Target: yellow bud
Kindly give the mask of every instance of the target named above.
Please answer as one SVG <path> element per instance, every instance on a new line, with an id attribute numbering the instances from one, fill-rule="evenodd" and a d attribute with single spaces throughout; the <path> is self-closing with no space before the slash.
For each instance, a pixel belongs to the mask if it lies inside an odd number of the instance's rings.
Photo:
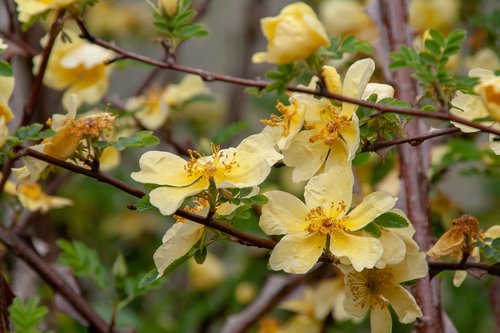
<path id="1" fill-rule="evenodd" d="M 178 7 L 178 0 L 160 0 L 158 3 L 160 10 L 163 9 L 165 10 L 170 17 L 174 16 L 176 14 Z"/>

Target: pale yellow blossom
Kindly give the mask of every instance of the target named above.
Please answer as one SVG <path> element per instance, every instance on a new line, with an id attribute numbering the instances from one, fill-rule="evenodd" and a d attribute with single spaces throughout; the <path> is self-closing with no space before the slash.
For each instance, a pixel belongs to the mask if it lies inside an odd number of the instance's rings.
<path id="1" fill-rule="evenodd" d="M 4 145 L 8 137 L 8 128 L 4 117 L 0 116 L 0 148 Z"/>
<path id="2" fill-rule="evenodd" d="M 211 180 L 217 188 L 240 188 L 256 186 L 263 182 L 270 172 L 272 166 L 283 156 L 274 150 L 274 143 L 266 132 L 248 137 L 242 141 L 238 147 L 225 149 L 213 146 L 213 153 L 209 156 L 203 156 L 195 152 L 191 152 L 191 159 L 187 161 L 172 153 L 157 151 L 150 151 L 141 156 L 139 163 L 141 170 L 130 175 L 137 182 L 161 185 L 150 192 L 150 203 L 158 208 L 162 214 L 169 215 L 175 212 L 180 206 L 185 198 L 208 189 Z"/>
<path id="3" fill-rule="evenodd" d="M 488 70 L 477 68 L 469 71 L 469 77 L 477 77 L 480 79 L 480 83 L 474 87 L 474 92 L 479 95 L 491 117 L 496 121 L 500 121 L 500 76 L 496 76 L 493 72 Z"/>
<path id="4" fill-rule="evenodd" d="M 68 108 L 71 94 L 75 94 L 80 97 L 80 101 L 90 104 L 98 103 L 107 90 L 109 83 L 109 77 L 111 73 L 112 65 L 106 65 L 105 62 L 113 58 L 113 52 L 92 44 L 80 38 L 76 32 L 69 30 L 65 30 L 66 39 L 63 39 L 62 34 L 56 39 L 48 64 L 44 79 L 44 83 L 51 88 L 58 90 L 66 90 L 63 96 L 63 105 Z M 37 71 L 41 60 L 41 56 L 34 57 L 34 71 Z M 43 44 L 47 41 L 45 37 L 42 43 Z"/>
<path id="5" fill-rule="evenodd" d="M 483 48 L 479 50 L 474 54 L 466 59 L 466 65 L 468 69 L 477 68 L 481 68 L 492 71 L 500 69 L 500 60 L 498 54 L 493 50 L 489 48 Z"/>
<path id="6" fill-rule="evenodd" d="M 169 16 L 173 16 L 176 14 L 178 6 L 178 0 L 159 0 L 158 5 L 159 8 L 161 9 L 165 9 L 165 10 Z"/>
<path id="7" fill-rule="evenodd" d="M 19 20 L 22 22 L 28 22 L 32 17 L 43 13 L 49 10 L 53 10 L 67 7 L 72 4 L 78 0 L 15 0 L 17 4 L 17 8 L 19 13 Z"/>
<path id="8" fill-rule="evenodd" d="M 300 60 L 306 59 L 317 50 L 320 46 L 329 47 L 329 40 L 324 28 L 311 7 L 302 2 L 297 2 L 284 7 L 277 17 L 268 17 L 261 20 L 261 26 L 264 34 L 268 42 L 267 48 L 267 52 L 260 52 L 253 55 L 252 60 L 255 63 L 265 62 L 279 64 L 285 64 Z"/>
<path id="9" fill-rule="evenodd" d="M 0 51 L 6 50 L 5 49 L 9 46 L 2 40 L 4 39 L 0 38 Z"/>
<path id="10" fill-rule="evenodd" d="M 305 203 L 288 193 L 279 191 L 270 191 L 265 193 L 269 202 L 263 206 L 259 225 L 264 232 L 269 235 L 285 235 L 278 243 L 271 253 L 269 264 L 272 269 L 277 270 L 281 269 L 289 273 L 305 273 L 316 263 L 328 244 L 327 252 L 342 260 L 347 260 L 357 271 L 374 267 L 382 254 L 383 248 L 379 240 L 374 238 L 354 234 L 377 217 L 393 208 L 396 199 L 383 192 L 375 192 L 365 197 L 359 205 L 350 211 L 351 205 L 353 185 L 353 177 L 351 169 L 347 168 L 335 168 L 311 179 L 306 186 L 304 195 Z"/>
<path id="11" fill-rule="evenodd" d="M 198 264 L 194 259 L 190 259 L 188 263 L 188 267 L 189 271 L 188 275 L 190 288 L 195 291 L 206 291 L 212 289 L 223 281 L 225 276 L 225 270 L 223 262 L 210 252 L 208 252 L 206 258 L 202 264 Z"/>
<path id="12" fill-rule="evenodd" d="M 457 0 L 412 0 L 409 7 L 409 22 L 412 28 L 419 32 L 422 32 L 430 28 L 433 28 L 445 32 L 450 31 L 459 19 L 460 7 L 460 2 Z"/>
<path id="13" fill-rule="evenodd" d="M 237 284 L 235 291 L 235 298 L 238 303 L 243 304 L 247 304 L 251 302 L 255 297 L 257 292 L 256 286 L 253 284 L 249 282 L 244 281 Z"/>
<path id="14" fill-rule="evenodd" d="M 308 107 L 305 113 L 305 130 L 298 133 L 289 144 L 289 148 L 283 151 L 285 164 L 294 168 L 292 178 L 294 182 L 310 179 L 323 167 L 325 172 L 333 166 L 350 166 L 350 162 L 354 157 L 360 142 L 358 118 L 355 113 L 357 105 L 345 102 L 339 103 L 332 103 L 328 98 L 316 99 L 311 96 L 303 96 L 303 103 L 308 98 L 307 103 Z M 324 66 L 322 72 L 323 78 L 329 91 L 353 98 L 360 98 L 367 85 L 369 79 L 375 68 L 374 60 L 370 59 L 364 59 L 356 62 L 349 68 L 342 83 L 340 77 L 334 67 Z"/>
<path id="15" fill-rule="evenodd" d="M 160 128 L 165 122 L 171 110 L 165 100 L 166 89 L 158 86 L 153 86 L 147 89 L 143 95 L 130 98 L 126 104 L 126 110 L 139 111 L 134 114 L 141 125 L 148 129 L 153 130 Z"/>
<path id="16" fill-rule="evenodd" d="M 371 333 L 386 333 L 392 331 L 392 321 L 390 312 L 388 306 L 390 304 L 398 317 L 401 323 L 410 323 L 422 316 L 422 312 L 411 293 L 404 288 L 401 283 L 426 276 L 428 271 L 428 267 L 424 252 L 418 252 L 418 249 L 407 252 L 404 260 L 395 265 L 388 265 L 382 269 L 368 269 L 358 272 L 349 267 L 344 267 L 346 291 L 346 298 L 344 302 L 344 308 L 347 313 L 360 318 L 370 312 Z"/>
<path id="17" fill-rule="evenodd" d="M 4 117 L 6 123 L 7 122 L 11 121 L 14 117 L 10 107 L 9 107 L 8 103 L 11 97 L 14 88 L 15 80 L 13 76 L 9 77 L 5 76 L 0 76 L 0 117 Z"/>
<path id="18" fill-rule="evenodd" d="M 166 103 L 171 107 L 178 107 L 196 96 L 210 93 L 210 90 L 204 83 L 200 76 L 194 75 L 187 75 L 177 84 L 172 84 L 168 86 L 164 96 Z"/>

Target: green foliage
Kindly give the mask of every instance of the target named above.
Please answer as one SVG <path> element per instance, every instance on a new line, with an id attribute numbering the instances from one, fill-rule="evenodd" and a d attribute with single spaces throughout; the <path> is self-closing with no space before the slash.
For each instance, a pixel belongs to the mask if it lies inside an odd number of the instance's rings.
<path id="1" fill-rule="evenodd" d="M 175 50 L 179 43 L 190 38 L 199 38 L 206 37 L 208 33 L 200 24 L 192 23 L 192 21 L 196 15 L 196 11 L 191 8 L 191 0 L 179 0 L 177 12 L 171 17 L 165 12 L 157 9 L 153 12 L 154 26 L 161 32 L 166 35 L 169 42 L 169 46 Z"/>
<path id="2" fill-rule="evenodd" d="M 121 137 L 115 142 L 111 143 L 114 147 L 120 151 L 130 148 L 144 148 L 153 146 L 158 145 L 160 141 L 158 137 L 154 136 L 152 131 L 140 131 L 129 137 Z"/>
<path id="3" fill-rule="evenodd" d="M 466 36 L 466 32 L 460 29 L 452 31 L 446 38 L 438 30 L 429 29 L 429 38 L 425 40 L 422 50 L 402 46 L 399 52 L 394 52 L 389 54 L 392 61 L 389 67 L 392 70 L 407 68 L 414 69 L 412 75 L 426 91 L 426 97 L 431 97 L 441 104 L 446 103 L 455 91 L 471 92 L 472 87 L 477 83 L 477 79 L 465 77 L 456 77 L 445 67 L 452 56 L 460 51 L 460 46 Z"/>
<path id="4" fill-rule="evenodd" d="M 399 214 L 391 212 L 387 212 L 377 217 L 373 222 L 379 226 L 381 227 L 388 228 L 404 228 L 408 226 L 409 224 L 407 220 Z"/>
<path id="5" fill-rule="evenodd" d="M 275 90 L 280 94 L 283 94 L 291 81 L 300 76 L 302 72 L 301 67 L 297 64 L 294 63 L 290 64 L 285 64 L 279 65 L 274 69 L 266 73 L 266 77 L 272 81 L 264 90 L 267 92 L 271 92 Z"/>
<path id="6" fill-rule="evenodd" d="M 105 268 L 101 262 L 96 251 L 88 247 L 83 243 L 79 241 L 74 241 L 70 242 L 65 240 L 58 240 L 57 244 L 62 251 L 59 255 L 59 261 L 64 265 L 71 267 L 75 275 L 82 277 L 85 276 L 91 277 L 100 287 L 104 288 L 107 284 L 107 273 Z"/>
<path id="7" fill-rule="evenodd" d="M 148 194 L 144 196 L 136 203 L 136 210 L 139 212 L 141 212 L 155 208 L 150 202 L 150 199 Z"/>
<path id="8" fill-rule="evenodd" d="M 9 314 L 9 319 L 14 329 L 13 329 L 12 333 L 40 333 L 42 332 L 38 327 L 43 321 L 48 312 L 47 308 L 44 306 L 39 306 L 39 298 L 37 297 L 30 298 L 25 304 L 20 297 L 16 297 L 8 308 Z"/>
<path id="9" fill-rule="evenodd" d="M 379 226 L 378 226 L 373 222 L 371 222 L 364 227 L 363 230 L 372 236 L 376 238 L 379 238 L 381 235 L 381 230 Z"/>
<path id="10" fill-rule="evenodd" d="M 13 72 L 12 68 L 10 64 L 3 60 L 0 60 L 0 76 L 12 77 L 13 76 Z"/>
<path id="11" fill-rule="evenodd" d="M 482 248 L 484 255 L 485 258 L 493 260 L 496 262 L 500 262 L 500 238 L 492 239 L 494 238 L 486 238 L 482 241 L 480 241 L 476 242 L 475 246 Z"/>
<path id="12" fill-rule="evenodd" d="M 241 121 L 239 122 L 235 122 L 220 130 L 212 140 L 212 142 L 216 145 L 220 145 L 227 142 L 236 136 L 240 134 L 242 134 L 243 131 L 249 127 L 249 122 L 247 121 Z"/>
<path id="13" fill-rule="evenodd" d="M 342 39 L 335 37 L 331 38 L 329 47 L 322 50 L 321 55 L 325 61 L 333 59 L 341 59 L 345 53 L 361 53 L 369 55 L 373 53 L 373 47 L 366 41 L 359 40 L 353 35 L 348 35 Z"/>
<path id="14" fill-rule="evenodd" d="M 226 215 L 219 215 L 217 214 L 213 217 L 218 220 L 229 221 L 232 223 L 235 220 L 249 220 L 253 217 L 252 214 L 252 206 L 255 205 L 259 206 L 265 204 L 268 200 L 266 196 L 258 194 L 250 197 L 246 197 L 252 192 L 253 188 L 245 188 L 241 189 L 224 189 L 221 195 L 219 199 L 220 204 L 228 202 L 233 205 L 238 206 L 230 213 Z"/>

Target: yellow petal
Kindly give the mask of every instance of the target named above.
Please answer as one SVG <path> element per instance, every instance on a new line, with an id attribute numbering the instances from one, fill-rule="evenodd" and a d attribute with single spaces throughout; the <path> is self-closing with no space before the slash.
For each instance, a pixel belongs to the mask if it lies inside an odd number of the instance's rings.
<path id="1" fill-rule="evenodd" d="M 370 315 L 370 319 L 371 333 L 392 333 L 392 320 L 390 312 L 387 306 L 382 306 L 374 306 L 371 310 Z"/>
<path id="2" fill-rule="evenodd" d="M 337 232 L 331 234 L 330 245 L 330 250 L 332 254 L 338 257 L 347 257 L 350 261 L 354 269 L 358 272 L 366 268 L 373 268 L 375 264 L 381 256 L 383 251 L 383 248 L 380 242 L 376 238 L 355 236 L 340 230 L 335 231 Z"/>
<path id="3" fill-rule="evenodd" d="M 333 93 L 342 94 L 342 86 L 340 76 L 337 71 L 335 67 L 329 66 L 323 66 L 321 70 L 321 75 L 325 83 L 328 90 Z"/>
<path id="4" fill-rule="evenodd" d="M 349 230 L 354 231 L 362 228 L 379 216 L 393 208 L 398 198 L 394 198 L 387 193 L 378 191 L 366 196 L 360 204 L 350 212 L 347 219 L 344 224 Z"/>
<path id="5" fill-rule="evenodd" d="M 185 168 L 187 163 L 185 160 L 172 153 L 157 151 L 149 151 L 142 155 L 139 161 L 141 171 L 131 173 L 131 178 L 138 182 L 173 186 L 186 186 L 191 184 L 196 181 L 196 177 L 189 176 Z"/>
<path id="6" fill-rule="evenodd" d="M 305 217 L 308 215 L 309 210 L 304 203 L 294 196 L 288 193 L 280 191 L 270 191 L 265 193 L 265 194 L 269 201 L 262 207 L 262 214 L 260 218 L 259 227 L 268 235 L 293 234 L 301 234 L 305 237 L 306 233 Z"/>
<path id="7" fill-rule="evenodd" d="M 414 322 L 418 318 L 423 316 L 422 312 L 411 293 L 407 291 L 404 287 L 396 285 L 383 291 L 383 295 L 388 299 L 392 307 L 398 316 L 400 323 L 410 323 Z"/>
<path id="8" fill-rule="evenodd" d="M 179 106 L 198 95 L 205 94 L 209 94 L 210 90 L 205 84 L 203 80 L 199 76 L 195 75 L 187 75 L 176 85 L 169 85 L 165 94 L 164 98 L 168 106 Z"/>
<path id="9" fill-rule="evenodd" d="M 191 185 L 184 187 L 160 187 L 155 189 L 151 191 L 149 195 L 151 204 L 159 209 L 161 214 L 166 215 L 170 215 L 174 213 L 182 204 L 185 198 L 192 195 L 196 194 L 208 188 L 209 185 L 208 180 L 202 179 L 195 182 Z"/>
<path id="10" fill-rule="evenodd" d="M 328 155 L 329 147 L 319 140 L 313 143 L 309 142 L 309 138 L 317 132 L 317 130 L 304 130 L 306 131 L 299 132 L 292 142 L 289 148 L 283 152 L 284 159 L 283 160 L 286 165 L 294 168 L 292 175 L 293 182 L 298 182 L 310 179 L 313 176 L 318 172 Z"/>
<path id="11" fill-rule="evenodd" d="M 360 140 L 359 125 L 359 121 L 357 115 L 353 113 L 351 120 L 348 125 L 342 128 L 339 132 L 342 140 L 345 144 L 346 150 L 348 154 L 347 159 L 352 160 L 355 156 L 356 152 L 359 146 Z"/>
<path id="12" fill-rule="evenodd" d="M 163 275 L 165 269 L 178 259 L 184 255 L 196 244 L 203 234 L 204 230 L 204 226 L 190 221 L 186 221 L 181 223 L 175 223 L 166 233 L 163 239 L 163 243 L 156 251 L 153 256 L 154 261 L 158 271 L 159 277 Z"/>
<path id="13" fill-rule="evenodd" d="M 0 116 L 0 148 L 4 145 L 8 137 L 8 128 L 6 125 L 6 121 L 4 117 L 2 116 Z"/>
<path id="14" fill-rule="evenodd" d="M 497 155 L 500 155 L 500 137 L 496 135 L 492 134 L 490 134 L 489 137 L 489 146 L 492 151 Z"/>
<path id="15" fill-rule="evenodd" d="M 270 267 L 274 270 L 283 270 L 288 273 L 301 274 L 305 273 L 310 270 L 322 254 L 326 238 L 327 237 L 314 234 L 305 237 L 304 236 L 288 235 L 283 237 L 274 248 L 269 260 Z"/>
<path id="16" fill-rule="evenodd" d="M 401 262 L 395 265 L 391 266 L 394 279 L 396 283 L 400 283 L 417 279 L 426 276 L 428 272 L 428 264 L 424 253 L 420 252 L 412 253 L 407 247 L 406 255 L 405 259 Z"/>
<path id="17" fill-rule="evenodd" d="M 460 287 L 460 286 L 463 282 L 467 276 L 467 271 L 460 270 L 456 270 L 454 276 L 453 281 L 453 285 L 456 287 Z"/>
<path id="18" fill-rule="evenodd" d="M 377 101 L 379 101 L 385 98 L 393 97 L 394 95 L 394 88 L 391 86 L 387 84 L 372 83 L 368 83 L 363 93 L 361 98 L 363 99 L 367 99 L 373 94 L 377 94 Z"/>
<path id="19" fill-rule="evenodd" d="M 350 208 L 352 197 L 353 184 L 354 180 L 352 169 L 347 167 L 345 168 L 335 168 L 319 175 L 311 178 L 305 188 L 304 195 L 306 204 L 309 208 L 320 207 L 324 207 L 329 209 L 332 203 L 337 204 L 342 202 L 346 205 L 346 210 Z"/>
<path id="20" fill-rule="evenodd" d="M 383 268 L 387 265 L 392 265 L 396 264 L 400 262 L 405 258 L 406 250 L 405 242 L 399 237 L 394 233 L 388 229 L 382 228 L 381 236 L 377 239 L 382 243 L 383 249 L 383 253 L 376 265 L 377 268 Z"/>
<path id="21" fill-rule="evenodd" d="M 360 98 L 367 85 L 369 80 L 375 69 L 375 64 L 373 60 L 369 58 L 367 58 L 358 61 L 351 65 L 346 74 L 343 84 L 343 95 L 349 97 Z M 342 115 L 349 117 L 357 110 L 358 106 L 354 104 L 343 102 L 342 105 Z"/>
<path id="22" fill-rule="evenodd" d="M 454 107 L 450 109 L 450 113 L 456 116 L 464 118 L 471 121 L 475 119 L 483 118 L 488 116 L 488 112 L 485 107 L 479 96 L 473 95 L 465 94 L 458 92 L 456 97 L 452 99 L 451 103 Z M 456 127 L 458 127 L 461 131 L 466 133 L 477 132 L 478 129 L 452 121 L 451 123 Z"/>

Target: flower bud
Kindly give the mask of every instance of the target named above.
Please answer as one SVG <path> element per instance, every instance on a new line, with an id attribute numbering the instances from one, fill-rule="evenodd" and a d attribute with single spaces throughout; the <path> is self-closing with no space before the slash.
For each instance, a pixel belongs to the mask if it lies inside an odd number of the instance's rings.
<path id="1" fill-rule="evenodd" d="M 164 9 L 169 16 L 171 17 L 175 15 L 177 11 L 178 7 L 178 0 L 160 0 L 158 3 L 160 10 Z"/>

